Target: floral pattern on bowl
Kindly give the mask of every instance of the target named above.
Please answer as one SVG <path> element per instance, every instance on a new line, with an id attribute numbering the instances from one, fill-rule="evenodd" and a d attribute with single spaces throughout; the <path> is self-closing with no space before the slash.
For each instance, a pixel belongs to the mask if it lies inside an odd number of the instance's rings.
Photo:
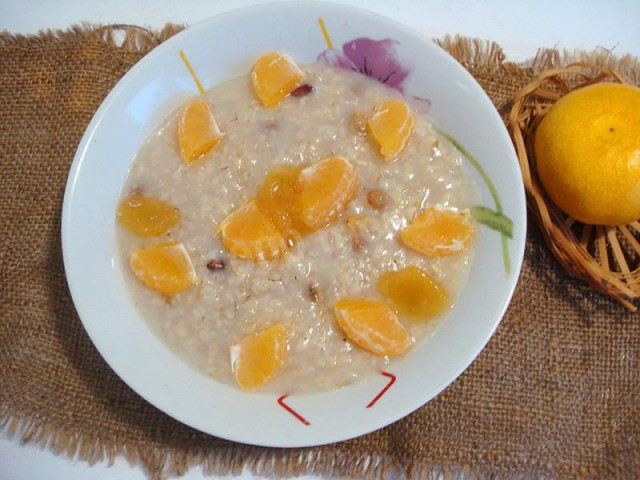
<path id="1" fill-rule="evenodd" d="M 342 51 L 330 48 L 319 54 L 316 61 L 331 67 L 357 71 L 405 94 L 402 84 L 412 70 L 400 62 L 396 50 L 397 41 L 388 38 L 377 40 L 365 37 L 360 37 L 343 44 Z M 419 112 L 426 113 L 430 106 L 430 100 L 418 97 L 405 95 L 414 108 Z"/>

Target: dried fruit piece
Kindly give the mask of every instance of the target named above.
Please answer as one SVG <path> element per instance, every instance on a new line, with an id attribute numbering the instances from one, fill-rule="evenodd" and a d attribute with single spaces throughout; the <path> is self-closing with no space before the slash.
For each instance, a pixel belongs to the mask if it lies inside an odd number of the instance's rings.
<path id="1" fill-rule="evenodd" d="M 301 85 L 294 89 L 291 93 L 292 96 L 297 97 L 302 97 L 306 96 L 312 92 L 314 88 L 310 85 L 305 83 Z"/>
<path id="2" fill-rule="evenodd" d="M 305 77 L 304 73 L 288 55 L 275 52 L 271 52 L 264 55 L 257 60 L 252 72 L 252 81 L 256 95 L 263 105 L 268 107 L 277 105 L 298 86 Z"/>
<path id="3" fill-rule="evenodd" d="M 340 157 L 330 157 L 320 162 L 306 168 L 299 174 L 299 186 L 298 209 L 301 222 L 313 232 L 327 225 L 340 214 L 355 195 L 357 185 L 355 172 L 351 164 L 346 160 Z"/>
<path id="4" fill-rule="evenodd" d="M 258 208 L 256 201 L 252 200 L 238 209 L 223 221 L 220 232 L 223 245 L 233 254 L 243 259 L 247 259 L 256 261 L 280 258 L 286 250 L 287 246 L 281 233 L 273 224 L 272 220 Z"/>
<path id="5" fill-rule="evenodd" d="M 281 324 L 277 324 L 258 334 L 254 334 L 231 346 L 230 350 L 231 364 L 232 371 L 240 388 L 247 390 L 253 390 L 259 388 L 273 377 L 283 365 L 287 339 L 287 329 Z"/>
<path id="6" fill-rule="evenodd" d="M 475 232 L 468 211 L 458 212 L 449 209 L 430 207 L 421 214 L 407 227 L 401 233 L 401 237 L 404 243 L 411 248 L 425 255 L 432 256 L 444 256 L 461 251 L 469 244 Z"/>
<path id="7" fill-rule="evenodd" d="M 210 105 L 206 101 L 200 100 L 194 100 L 184 109 L 179 120 L 178 131 L 178 137 L 181 155 L 186 163 L 191 163 L 205 155 L 208 152 L 221 140 L 223 136 L 217 124 Z"/>
<path id="8" fill-rule="evenodd" d="M 406 351 L 411 343 L 410 337 L 391 308 L 384 302 L 376 300 L 340 300 L 335 303 L 334 310 L 337 322 L 348 338 L 361 347 L 378 355 L 399 355 Z"/>
<path id="9" fill-rule="evenodd" d="M 409 108 L 407 104 L 401 100 L 397 99 L 392 99 L 381 102 L 377 107 L 374 116 L 368 120 L 368 125 L 369 129 L 380 148 L 381 153 L 387 162 L 396 158 L 407 145 L 412 134 L 413 130 L 413 119 Z"/>
<path id="10" fill-rule="evenodd" d="M 180 213 L 178 209 L 167 203 L 155 198 L 137 193 L 135 193 L 124 198 L 121 202 L 117 212 L 117 217 L 120 224 L 133 233 L 142 237 L 149 237 L 159 235 L 165 232 L 177 224 L 180 219 Z"/>
<path id="11" fill-rule="evenodd" d="M 143 249 L 135 250 L 129 256 L 130 267 L 137 278 L 150 288 L 167 295 L 175 294 L 189 288 L 197 282 L 197 276 L 189 255 L 182 243 L 169 243 L 155 245 Z"/>
<path id="12" fill-rule="evenodd" d="M 389 298 L 398 311 L 417 320 L 426 320 L 442 314 L 451 306 L 451 300 L 449 294 L 442 285 L 417 266 L 410 266 L 398 272 L 386 272 L 379 277 L 378 286 L 380 293 Z"/>
<path id="13" fill-rule="evenodd" d="M 226 264 L 223 258 L 217 258 L 215 259 L 211 259 L 206 265 L 209 270 L 223 270 L 226 268 Z"/>

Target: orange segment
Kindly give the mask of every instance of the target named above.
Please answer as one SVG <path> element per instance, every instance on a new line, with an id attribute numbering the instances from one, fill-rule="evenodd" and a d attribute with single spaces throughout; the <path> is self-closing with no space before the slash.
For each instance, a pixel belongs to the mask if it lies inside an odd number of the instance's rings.
<path id="1" fill-rule="evenodd" d="M 127 229 L 138 236 L 145 237 L 149 237 L 159 235 L 165 232 L 177 224 L 180 219 L 180 213 L 178 209 L 169 204 L 158 199 L 140 194 L 133 194 L 124 198 L 121 202 L 117 212 L 118 221 Z"/>
<path id="2" fill-rule="evenodd" d="M 330 157 L 316 164 L 306 168 L 299 175 L 299 189 L 298 208 L 300 219 L 310 230 L 315 231 L 327 225 L 341 213 L 354 196 L 357 188 L 355 171 L 348 161 L 339 157 Z"/>
<path id="3" fill-rule="evenodd" d="M 283 365 L 287 339 L 287 330 L 282 324 L 278 324 L 260 333 L 245 338 L 230 348 L 231 367 L 240 388 L 247 390 L 253 390 L 262 386 L 276 374 Z"/>
<path id="4" fill-rule="evenodd" d="M 406 351 L 411 343 L 409 335 L 389 306 L 383 302 L 375 300 L 340 300 L 335 303 L 334 310 L 337 322 L 348 338 L 361 347 L 378 355 L 399 355 Z"/>
<path id="5" fill-rule="evenodd" d="M 288 55 L 282 54 L 276 52 L 272 52 L 264 55 L 257 60 L 252 72 L 252 81 L 256 95 L 263 105 L 268 107 L 277 105 L 296 88 L 305 76 L 303 72 Z"/>
<path id="6" fill-rule="evenodd" d="M 413 131 L 413 119 L 409 108 L 407 104 L 401 100 L 397 99 L 390 99 L 383 102 L 376 107 L 376 111 L 372 118 L 368 120 L 368 126 L 371 133 L 379 146 L 381 154 L 387 162 L 396 158 L 408 144 Z"/>
<path id="7" fill-rule="evenodd" d="M 470 242 L 475 232 L 468 212 L 457 212 L 442 208 L 430 207 L 421 214 L 406 228 L 401 233 L 401 237 L 404 243 L 411 248 L 425 255 L 432 256 L 443 256 L 462 251 Z"/>
<path id="8" fill-rule="evenodd" d="M 221 226 L 221 237 L 223 245 L 232 253 L 240 258 L 257 261 L 262 260 L 271 260 L 281 257 L 288 247 L 282 235 L 275 227 L 270 218 L 259 209 L 254 199 L 241 207 L 224 220 Z"/>
<path id="9" fill-rule="evenodd" d="M 186 163 L 191 163 L 205 155 L 208 152 L 222 139 L 223 135 L 220 130 L 215 119 L 210 105 L 206 101 L 200 100 L 195 100 L 188 104 L 182 113 L 179 120 L 178 131 L 178 137 L 181 155 Z"/>
<path id="10" fill-rule="evenodd" d="M 306 233 L 307 228 L 299 219 L 299 213 L 297 209 L 298 187 L 298 178 L 302 168 L 296 166 L 282 165 L 269 172 L 259 188 L 256 200 L 258 207 L 270 217 L 275 227 L 284 235 L 288 242 L 294 243 L 296 233 Z"/>
<path id="11" fill-rule="evenodd" d="M 420 268 L 416 266 L 410 266 L 398 272 L 386 272 L 379 277 L 378 286 L 380 293 L 389 298 L 398 311 L 418 320 L 425 320 L 439 315 L 446 311 L 451 304 L 451 300 L 445 288 Z"/>
<path id="12" fill-rule="evenodd" d="M 186 249 L 182 243 L 168 243 L 155 245 L 142 249 L 133 251 L 129 257 L 130 266 L 135 276 L 147 286 L 157 291 L 168 295 L 180 292 L 189 288 L 197 282 L 197 275 Z"/>

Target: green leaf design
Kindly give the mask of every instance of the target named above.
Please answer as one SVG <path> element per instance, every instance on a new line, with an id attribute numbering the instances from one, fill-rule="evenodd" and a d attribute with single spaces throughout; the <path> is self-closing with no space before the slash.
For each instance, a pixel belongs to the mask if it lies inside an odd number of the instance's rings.
<path id="1" fill-rule="evenodd" d="M 513 222 L 507 216 L 502 213 L 483 206 L 474 206 L 470 209 L 472 217 L 478 222 L 500 232 L 510 238 L 513 238 Z"/>
<path id="2" fill-rule="evenodd" d="M 435 130 L 442 135 L 456 148 L 462 153 L 478 172 L 483 179 L 495 203 L 496 207 L 495 212 L 485 207 L 472 207 L 476 209 L 479 208 L 495 214 L 491 217 L 486 213 L 479 214 L 489 222 L 496 222 L 494 226 L 480 220 L 476 218 L 477 221 L 497 230 L 501 233 L 502 246 L 505 270 L 508 275 L 511 271 L 511 265 L 508 244 L 508 237 L 512 239 L 513 231 L 513 223 L 507 216 L 503 214 L 501 202 L 497 190 L 481 164 L 466 150 L 463 145 L 450 135 L 434 126 Z M 506 227 L 505 219 L 510 226 L 508 230 L 509 234 L 497 226 Z"/>

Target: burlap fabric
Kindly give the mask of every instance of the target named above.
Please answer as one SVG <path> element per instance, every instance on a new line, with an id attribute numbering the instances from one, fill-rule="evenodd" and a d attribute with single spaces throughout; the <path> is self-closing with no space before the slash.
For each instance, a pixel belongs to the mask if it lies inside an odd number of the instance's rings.
<path id="1" fill-rule="evenodd" d="M 403 467 L 411 477 L 424 478 L 440 471 L 448 479 L 461 472 L 480 477 L 521 478 L 530 473 L 547 477 L 596 479 L 640 477 L 640 318 L 562 272 L 547 251 L 537 228 L 530 223 L 522 275 L 511 306 L 492 340 L 471 367 L 443 393 L 409 417 L 367 436 L 322 448 L 281 450 L 243 446 L 200 433 L 172 420 L 137 396 L 107 367 L 82 328 L 67 289 L 61 255 L 60 220 L 65 181 L 75 150 L 92 115 L 114 84 L 134 63 L 175 29 L 152 34 L 134 27 L 119 28 L 128 36 L 121 47 L 113 42 L 112 28 L 72 31 L 26 38 L 5 34 L 0 37 L 0 229 L 1 233 L 0 420 L 6 431 L 88 461 L 122 455 L 145 466 L 153 478 L 183 472 L 189 465 L 202 464 L 208 472 L 239 472 L 244 464 L 260 473 L 283 475 L 310 472 L 366 478 L 387 477 L 392 470 Z M 508 113 L 513 92 L 533 78 L 535 68 L 521 68 L 506 62 L 498 46 L 451 39 L 443 43 L 475 76 L 504 116 Z M 542 56 L 547 64 L 563 61 L 555 52 L 547 52 Z M 632 61 L 630 73 L 639 75 Z"/>

